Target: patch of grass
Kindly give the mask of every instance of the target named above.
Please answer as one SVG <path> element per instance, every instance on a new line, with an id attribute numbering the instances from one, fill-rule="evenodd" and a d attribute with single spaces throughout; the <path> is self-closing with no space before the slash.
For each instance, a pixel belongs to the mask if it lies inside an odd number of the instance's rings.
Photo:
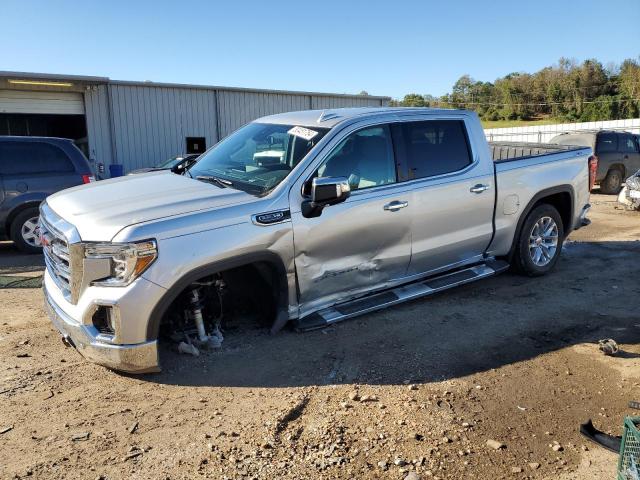
<path id="1" fill-rule="evenodd" d="M 482 123 L 483 128 L 487 129 L 492 128 L 497 128 L 520 127 L 538 125 L 547 125 L 551 124 L 564 123 L 558 119 L 550 118 L 542 118 L 544 119 L 528 120 L 509 120 L 487 121 L 483 120 Z"/>

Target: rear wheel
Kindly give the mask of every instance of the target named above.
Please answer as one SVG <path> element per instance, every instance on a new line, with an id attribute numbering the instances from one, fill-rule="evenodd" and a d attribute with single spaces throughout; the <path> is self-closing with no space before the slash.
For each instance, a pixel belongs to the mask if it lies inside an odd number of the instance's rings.
<path id="1" fill-rule="evenodd" d="M 40 242 L 38 224 L 39 216 L 39 212 L 37 208 L 29 208 L 19 213 L 14 219 L 10 228 L 10 235 L 12 240 L 19 249 L 26 253 L 41 253 L 42 250 Z"/>
<path id="2" fill-rule="evenodd" d="M 615 168 L 608 171 L 607 175 L 600 185 L 601 192 L 605 194 L 618 194 L 622 186 L 623 180 L 623 175 L 621 171 Z"/>
<path id="3" fill-rule="evenodd" d="M 556 208 L 548 204 L 543 204 L 533 209 L 527 217 L 520 232 L 515 257 L 516 268 L 522 273 L 529 276 L 541 276 L 550 271 L 558 261 L 564 238 L 564 230 L 562 220 Z"/>

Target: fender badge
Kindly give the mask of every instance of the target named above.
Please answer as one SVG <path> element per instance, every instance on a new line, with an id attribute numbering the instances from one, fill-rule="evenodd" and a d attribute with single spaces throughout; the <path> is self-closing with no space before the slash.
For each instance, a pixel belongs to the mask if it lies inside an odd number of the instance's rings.
<path id="1" fill-rule="evenodd" d="M 285 210 L 281 211 L 268 212 L 254 215 L 252 217 L 253 222 L 258 225 L 269 225 L 284 222 L 290 220 L 290 210 Z"/>

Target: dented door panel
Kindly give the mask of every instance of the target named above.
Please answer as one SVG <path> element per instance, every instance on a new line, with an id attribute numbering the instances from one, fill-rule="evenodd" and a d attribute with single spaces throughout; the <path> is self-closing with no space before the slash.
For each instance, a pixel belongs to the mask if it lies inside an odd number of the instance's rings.
<path id="1" fill-rule="evenodd" d="M 410 260 L 411 251 L 410 206 L 396 211 L 385 210 L 384 206 L 394 201 L 407 201 L 411 192 L 400 186 L 395 185 L 356 192 L 344 203 L 325 208 L 318 218 L 304 218 L 300 212 L 292 213 L 295 249 L 295 261 L 302 315 L 328 304 L 355 296 L 379 287 L 383 287 L 392 280 L 404 277 Z"/>

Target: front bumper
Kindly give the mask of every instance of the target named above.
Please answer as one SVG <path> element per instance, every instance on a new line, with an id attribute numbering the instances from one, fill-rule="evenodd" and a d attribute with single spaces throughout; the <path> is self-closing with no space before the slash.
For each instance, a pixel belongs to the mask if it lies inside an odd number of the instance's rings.
<path id="1" fill-rule="evenodd" d="M 157 340 L 134 344 L 113 344 L 100 341 L 100 335 L 95 328 L 79 323 L 64 312 L 55 302 L 49 294 L 45 281 L 43 289 L 45 308 L 53 324 L 62 336 L 63 340 L 67 346 L 72 346 L 88 360 L 112 369 L 132 373 L 147 373 L 160 371 L 159 364 Z"/>

